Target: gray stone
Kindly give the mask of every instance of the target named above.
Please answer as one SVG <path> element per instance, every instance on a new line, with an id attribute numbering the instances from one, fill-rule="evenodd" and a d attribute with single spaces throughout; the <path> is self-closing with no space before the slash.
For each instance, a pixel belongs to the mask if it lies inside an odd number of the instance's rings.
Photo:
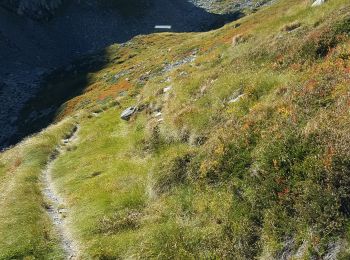
<path id="1" fill-rule="evenodd" d="M 244 94 L 242 94 L 238 96 L 233 98 L 228 101 L 229 104 L 238 102 L 243 96 L 244 98 Z"/>
<path id="2" fill-rule="evenodd" d="M 128 108 L 122 112 L 120 118 L 121 116 L 121 119 L 128 121 L 131 117 L 136 111 L 136 107 L 133 106 Z"/>

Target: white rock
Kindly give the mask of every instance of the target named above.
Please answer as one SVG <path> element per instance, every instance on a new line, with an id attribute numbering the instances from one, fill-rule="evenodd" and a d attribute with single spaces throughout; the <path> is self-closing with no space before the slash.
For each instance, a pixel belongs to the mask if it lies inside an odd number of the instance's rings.
<path id="1" fill-rule="evenodd" d="M 155 114 L 154 117 L 159 117 L 163 115 L 161 114 L 163 113 L 159 112 Z"/>
<path id="2" fill-rule="evenodd" d="M 243 94 L 239 95 L 239 96 L 232 99 L 228 101 L 229 104 L 238 102 L 244 95 L 245 94 Z"/>
<path id="3" fill-rule="evenodd" d="M 163 90 L 164 94 L 165 93 L 169 92 L 172 88 L 172 86 L 168 86 L 167 88 L 166 86 Z"/>
<path id="4" fill-rule="evenodd" d="M 319 6 L 325 3 L 325 0 L 317 0 L 312 4 L 312 8 L 313 7 Z"/>
<path id="5" fill-rule="evenodd" d="M 63 214 L 68 213 L 68 210 L 66 209 L 60 209 L 59 208 L 58 213 Z"/>

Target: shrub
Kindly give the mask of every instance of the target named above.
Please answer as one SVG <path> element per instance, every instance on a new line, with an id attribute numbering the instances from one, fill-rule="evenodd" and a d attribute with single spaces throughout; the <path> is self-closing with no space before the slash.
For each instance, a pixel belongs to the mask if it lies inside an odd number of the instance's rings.
<path id="1" fill-rule="evenodd" d="M 154 176 L 155 182 L 154 187 L 157 192 L 160 193 L 166 192 L 170 190 L 174 187 L 185 182 L 188 178 L 188 174 L 189 166 L 194 155 L 191 151 L 185 152 L 181 152 L 181 151 L 174 154 L 167 158 L 163 158 L 160 163 L 156 168 L 154 172 L 155 172 Z"/>
<path id="2" fill-rule="evenodd" d="M 290 23 L 285 25 L 282 29 L 282 31 L 284 31 L 289 32 L 294 30 L 300 27 L 301 25 L 301 23 L 297 21 Z"/>
<path id="3" fill-rule="evenodd" d="M 97 231 L 98 233 L 109 234 L 114 234 L 123 231 L 133 229 L 137 229 L 140 225 L 140 219 L 142 215 L 142 213 L 138 210 L 125 208 L 121 210 L 119 210 L 110 216 L 105 216 L 100 219 L 97 226 Z"/>
<path id="4" fill-rule="evenodd" d="M 328 25 L 328 24 L 317 29 L 310 34 L 309 35 L 306 41 L 302 47 L 302 56 L 309 58 L 314 58 L 318 59 L 326 56 L 332 48 L 333 48 L 338 44 L 342 42 L 349 36 L 350 32 L 350 18 L 344 18 L 339 21 L 332 26 Z"/>

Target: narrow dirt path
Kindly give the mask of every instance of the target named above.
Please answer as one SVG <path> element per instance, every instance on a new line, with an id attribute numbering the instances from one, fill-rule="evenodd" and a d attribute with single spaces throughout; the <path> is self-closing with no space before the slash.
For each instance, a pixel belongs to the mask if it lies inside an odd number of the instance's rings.
<path id="1" fill-rule="evenodd" d="M 60 239 L 62 247 L 65 253 L 65 259 L 78 259 L 78 247 L 77 242 L 73 240 L 72 234 L 69 229 L 67 221 L 65 217 L 69 214 L 69 210 L 65 206 L 64 200 L 57 192 L 53 183 L 52 178 L 52 169 L 55 162 L 59 155 L 65 152 L 69 146 L 76 142 L 79 129 L 79 126 L 76 126 L 71 133 L 66 139 L 62 140 L 62 144 L 56 148 L 56 149 L 50 157 L 47 165 L 42 174 L 43 189 L 42 191 L 45 199 L 48 203 L 46 210 L 52 221 L 55 227 L 55 229 Z"/>

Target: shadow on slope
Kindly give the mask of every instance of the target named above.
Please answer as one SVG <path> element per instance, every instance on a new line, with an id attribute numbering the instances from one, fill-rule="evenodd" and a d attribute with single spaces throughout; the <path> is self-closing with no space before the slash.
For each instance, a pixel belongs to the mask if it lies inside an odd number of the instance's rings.
<path id="1" fill-rule="evenodd" d="M 14 43 L 15 49 L 0 51 L 10 53 L 15 59 L 8 58 L 0 63 L 8 75 L 10 67 L 13 72 L 23 69 L 20 64 L 25 64 L 26 71 L 28 67 L 39 68 L 62 67 L 83 56 L 96 51 L 114 43 L 120 43 L 125 42 L 140 34 L 148 34 L 156 32 L 154 26 L 158 24 L 166 24 L 172 26 L 171 32 L 200 32 L 218 28 L 229 22 L 242 17 L 241 13 L 236 13 L 225 15 L 212 14 L 196 6 L 185 0 L 145 0 L 134 5 L 128 1 L 123 0 L 125 8 L 121 8 L 120 3 L 116 6 L 107 0 L 101 1 L 93 0 L 91 1 L 73 1 L 65 6 L 48 22 L 36 22 L 23 17 L 17 17 L 13 14 L 7 13 L 12 19 L 5 19 L 3 24 L 0 15 L 0 29 L 10 43 Z M 10 145 L 15 144 L 26 136 L 36 132 L 53 122 L 57 113 L 57 109 L 68 100 L 80 94 L 87 85 L 87 73 L 100 70 L 105 64 L 105 58 L 100 58 L 84 65 L 78 65 L 76 70 L 72 72 L 61 69 L 57 69 L 43 80 L 38 94 L 21 107 L 15 126 L 19 130 L 2 144 Z M 0 122 L 5 125 L 11 122 Z M 70 84 L 66 84 L 68 76 Z M 90 59 L 84 58 L 85 62 Z M 12 104 L 16 105 L 15 99 Z M 29 90 L 23 88 L 24 92 Z"/>
<path id="2" fill-rule="evenodd" d="M 116 1 L 114 5 L 112 0 L 91 0 L 89 1 L 72 1 L 59 11 L 51 20 L 38 22 L 0 9 L 0 32 L 14 47 L 0 50 L 0 57 L 2 53 L 14 52 L 15 60 L 0 61 L 0 65 L 10 65 L 20 62 L 37 66 L 54 67 L 66 64 L 86 53 L 93 52 L 112 44 L 125 42 L 137 35 L 153 33 L 155 24 L 163 24 L 172 25 L 172 32 L 199 32 L 217 28 L 235 19 L 242 14 L 237 13 L 222 15 L 213 14 L 192 4 L 186 0 L 144 0 L 135 2 L 135 0 L 125 1 L 127 0 Z"/>

